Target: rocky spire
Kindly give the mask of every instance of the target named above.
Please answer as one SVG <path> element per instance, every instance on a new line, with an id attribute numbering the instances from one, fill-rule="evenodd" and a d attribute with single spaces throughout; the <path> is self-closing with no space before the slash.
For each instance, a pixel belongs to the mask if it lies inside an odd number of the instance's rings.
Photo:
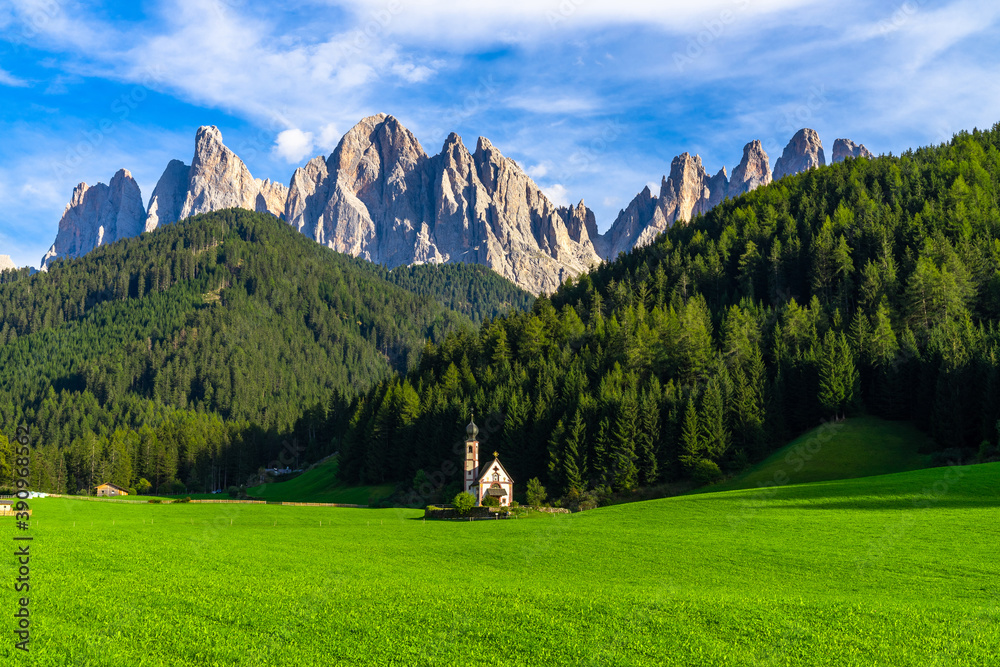
<path id="1" fill-rule="evenodd" d="M 873 158 L 874 156 L 863 144 L 859 145 L 848 139 L 836 139 L 834 144 L 832 156 L 832 162 L 835 163 L 843 162 L 847 157 L 856 158 L 864 157 L 865 158 Z"/>
<path id="2" fill-rule="evenodd" d="M 614 259 L 620 252 L 627 252 L 633 248 L 636 241 L 653 219 L 653 214 L 657 207 L 657 197 L 653 196 L 650 189 L 647 185 L 629 204 L 626 208 L 620 211 L 609 231 L 605 234 L 601 244 L 602 257 Z"/>
<path id="3" fill-rule="evenodd" d="M 190 167 L 179 160 L 171 160 L 159 180 L 148 205 L 144 230 L 151 231 L 164 224 L 169 224 L 196 214 L 237 207 L 260 212 L 268 212 L 278 217 L 285 216 L 288 189 L 282 184 L 266 180 L 254 179 L 249 170 L 240 158 L 224 144 L 221 132 L 214 126 L 202 126 L 196 131 L 195 152 Z"/>
<path id="4" fill-rule="evenodd" d="M 256 210 L 259 186 L 241 159 L 224 145 L 221 132 L 214 126 L 202 126 L 197 130 L 195 152 L 189 172 L 187 191 L 178 220 L 194 215 L 234 207 Z"/>
<path id="5" fill-rule="evenodd" d="M 9 270 L 15 270 L 18 268 L 14 263 L 9 255 L 0 255 L 0 271 Z"/>
<path id="6" fill-rule="evenodd" d="M 78 257 L 102 245 L 137 235 L 142 231 L 145 217 L 140 189 L 129 171 L 122 169 L 117 172 L 108 185 L 99 183 L 92 187 L 82 182 L 76 187 L 59 224 L 59 231 L 53 244 L 41 261 L 41 269 L 45 271 L 54 259 Z"/>
<path id="7" fill-rule="evenodd" d="M 669 179 L 662 181 L 658 205 L 668 226 L 678 220 L 688 221 L 705 209 L 710 194 L 707 187 L 709 178 L 699 156 L 692 157 L 689 153 L 685 152 L 672 161 Z"/>
<path id="8" fill-rule="evenodd" d="M 773 180 L 777 180 L 785 176 L 795 174 L 826 165 L 823 147 L 819 137 L 815 130 L 805 128 L 798 131 L 785 148 L 782 155 L 775 164 Z"/>
<path id="9" fill-rule="evenodd" d="M 732 179 L 729 184 L 728 193 L 729 197 L 735 197 L 771 182 L 771 171 L 768 157 L 759 139 L 746 144 L 743 150 L 743 158 L 734 171 Z"/>
<path id="10" fill-rule="evenodd" d="M 152 231 L 161 225 L 174 223 L 180 219 L 181 211 L 187 194 L 188 180 L 190 167 L 179 160 L 171 160 L 158 181 L 152 194 L 147 211 L 144 227 L 144 231 Z"/>
<path id="11" fill-rule="evenodd" d="M 725 166 L 718 173 L 706 182 L 708 192 L 700 203 L 698 213 L 705 213 L 713 208 L 723 201 L 726 197 L 729 189 L 729 183 Z"/>
<path id="12" fill-rule="evenodd" d="M 320 224 L 323 211 L 329 199 L 329 174 L 326 158 L 320 156 L 312 159 L 306 165 L 295 170 L 288 189 L 284 219 L 292 226 L 302 233 L 317 240 L 317 228 Z"/>
<path id="13" fill-rule="evenodd" d="M 725 199 L 730 184 L 724 167 L 711 178 L 702 165 L 701 158 L 685 152 L 673 159 L 669 176 L 662 177 L 659 195 L 654 197 L 647 186 L 618 216 L 607 233 L 595 245 L 601 249 L 603 258 L 613 259 L 621 252 L 627 252 L 637 246 L 647 245 L 660 234 L 678 221 L 689 221 L 695 216 L 706 212 Z"/>

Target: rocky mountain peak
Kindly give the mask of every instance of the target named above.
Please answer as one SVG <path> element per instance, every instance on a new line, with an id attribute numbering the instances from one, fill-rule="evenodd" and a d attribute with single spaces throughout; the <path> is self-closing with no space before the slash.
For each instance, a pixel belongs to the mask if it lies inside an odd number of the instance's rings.
<path id="1" fill-rule="evenodd" d="M 140 189 L 128 170 L 122 168 L 114 175 L 109 184 L 99 183 L 92 187 L 83 182 L 76 186 L 59 224 L 59 231 L 53 244 L 41 261 L 41 269 L 45 271 L 54 259 L 78 257 L 104 244 L 135 236 L 142 232 L 145 216 Z"/>
<path id="2" fill-rule="evenodd" d="M 196 155 L 201 152 L 209 150 L 209 146 L 216 144 L 223 145 L 223 141 L 221 132 L 218 127 L 214 126 L 202 126 L 197 129 L 196 134 Z"/>
<path id="3" fill-rule="evenodd" d="M 660 206 L 667 225 L 679 220 L 689 221 L 696 215 L 704 210 L 703 202 L 707 203 L 710 193 L 708 186 L 709 177 L 702 164 L 700 156 L 692 156 L 686 151 L 672 160 L 669 178 L 661 185 Z M 721 192 L 724 197 L 725 188 Z"/>
<path id="4" fill-rule="evenodd" d="M 772 178 L 768 157 L 760 141 L 756 140 L 745 145 L 741 162 L 734 170 L 729 186 L 728 195 L 734 197 L 770 183 Z"/>
<path id="5" fill-rule="evenodd" d="M 190 166 L 178 160 L 170 161 L 156 185 L 146 212 L 144 231 L 154 231 L 159 225 L 170 224 L 193 215 L 234 207 L 238 207 L 260 212 L 268 212 L 278 217 L 284 216 L 288 189 L 282 184 L 254 178 L 242 160 L 224 144 L 222 133 L 217 126 L 203 126 L 198 128 L 195 138 L 195 151 Z"/>
<path id="6" fill-rule="evenodd" d="M 844 161 L 847 157 L 856 158 L 873 158 L 874 156 L 863 144 L 859 145 L 848 139 L 836 139 L 834 144 L 832 156 L 832 163 L 838 163 Z"/>
<path id="7" fill-rule="evenodd" d="M 179 220 L 194 215 L 234 207 L 256 210 L 259 186 L 242 160 L 223 143 L 221 132 L 214 126 L 202 126 L 197 131 L 195 152 L 189 172 L 186 197 L 181 208 Z"/>
<path id="8" fill-rule="evenodd" d="M 815 130 L 804 128 L 796 133 L 787 145 L 775 165 L 773 176 L 773 180 L 777 180 L 785 176 L 795 174 L 826 165 L 824 150 L 818 134 Z"/>
<path id="9" fill-rule="evenodd" d="M 17 268 L 9 255 L 0 255 L 0 271 L 9 270 L 16 270 Z"/>

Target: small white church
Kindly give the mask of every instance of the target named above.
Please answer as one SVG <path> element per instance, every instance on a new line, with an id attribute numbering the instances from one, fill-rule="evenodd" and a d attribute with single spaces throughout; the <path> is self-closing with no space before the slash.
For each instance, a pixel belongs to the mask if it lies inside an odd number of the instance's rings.
<path id="1" fill-rule="evenodd" d="M 480 470 L 478 449 L 479 445 L 477 438 L 479 431 L 472 418 L 466 429 L 467 437 L 465 444 L 466 453 L 465 468 L 465 491 L 473 495 L 476 499 L 476 505 L 482 505 L 482 500 L 489 495 L 497 498 L 501 507 L 510 505 L 513 492 L 513 481 L 498 459 L 498 452 L 493 452 L 493 461 Z"/>

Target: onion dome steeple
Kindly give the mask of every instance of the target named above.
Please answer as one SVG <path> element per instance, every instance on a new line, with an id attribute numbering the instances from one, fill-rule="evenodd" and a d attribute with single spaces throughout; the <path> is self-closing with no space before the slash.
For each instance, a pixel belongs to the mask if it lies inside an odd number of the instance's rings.
<path id="1" fill-rule="evenodd" d="M 475 440 L 479 432 L 478 428 L 474 422 L 473 416 L 470 416 L 470 423 L 466 426 L 467 440 L 470 441 Z"/>

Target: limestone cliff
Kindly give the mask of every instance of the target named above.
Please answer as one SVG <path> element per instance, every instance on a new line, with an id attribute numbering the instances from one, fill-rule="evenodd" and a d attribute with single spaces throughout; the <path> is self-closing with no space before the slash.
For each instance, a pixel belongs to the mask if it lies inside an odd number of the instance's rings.
<path id="1" fill-rule="evenodd" d="M 99 183 L 92 187 L 82 182 L 75 188 L 69 204 L 65 208 L 54 243 L 41 261 L 41 269 L 46 270 L 55 259 L 79 257 L 99 246 L 141 234 L 145 217 L 140 189 L 129 171 L 122 169 L 117 172 L 108 185 Z"/>
<path id="2" fill-rule="evenodd" d="M 336 250 L 392 266 L 414 263 L 464 261 L 485 264 L 531 292 L 553 291 L 564 278 L 585 271 L 599 260 L 590 237 L 597 230 L 593 214 L 582 203 L 576 207 L 555 207 L 524 172 L 483 137 L 478 140 L 475 153 L 470 153 L 456 133 L 449 135 L 440 153 L 430 158 L 415 137 L 393 117 L 381 114 L 364 119 L 346 134 L 329 159 L 315 158 L 292 176 L 284 218 L 303 233 Z"/>
<path id="3" fill-rule="evenodd" d="M 785 176 L 795 174 L 826 165 L 824 150 L 818 134 L 815 130 L 805 128 L 798 131 L 786 146 L 781 156 L 775 164 L 773 176 L 773 180 L 778 180 Z"/>
<path id="4" fill-rule="evenodd" d="M 864 157 L 865 158 L 873 158 L 874 156 L 863 144 L 859 145 L 848 139 L 836 139 L 833 147 L 832 162 L 837 163 L 844 161 L 847 157 L 856 158 Z"/>

